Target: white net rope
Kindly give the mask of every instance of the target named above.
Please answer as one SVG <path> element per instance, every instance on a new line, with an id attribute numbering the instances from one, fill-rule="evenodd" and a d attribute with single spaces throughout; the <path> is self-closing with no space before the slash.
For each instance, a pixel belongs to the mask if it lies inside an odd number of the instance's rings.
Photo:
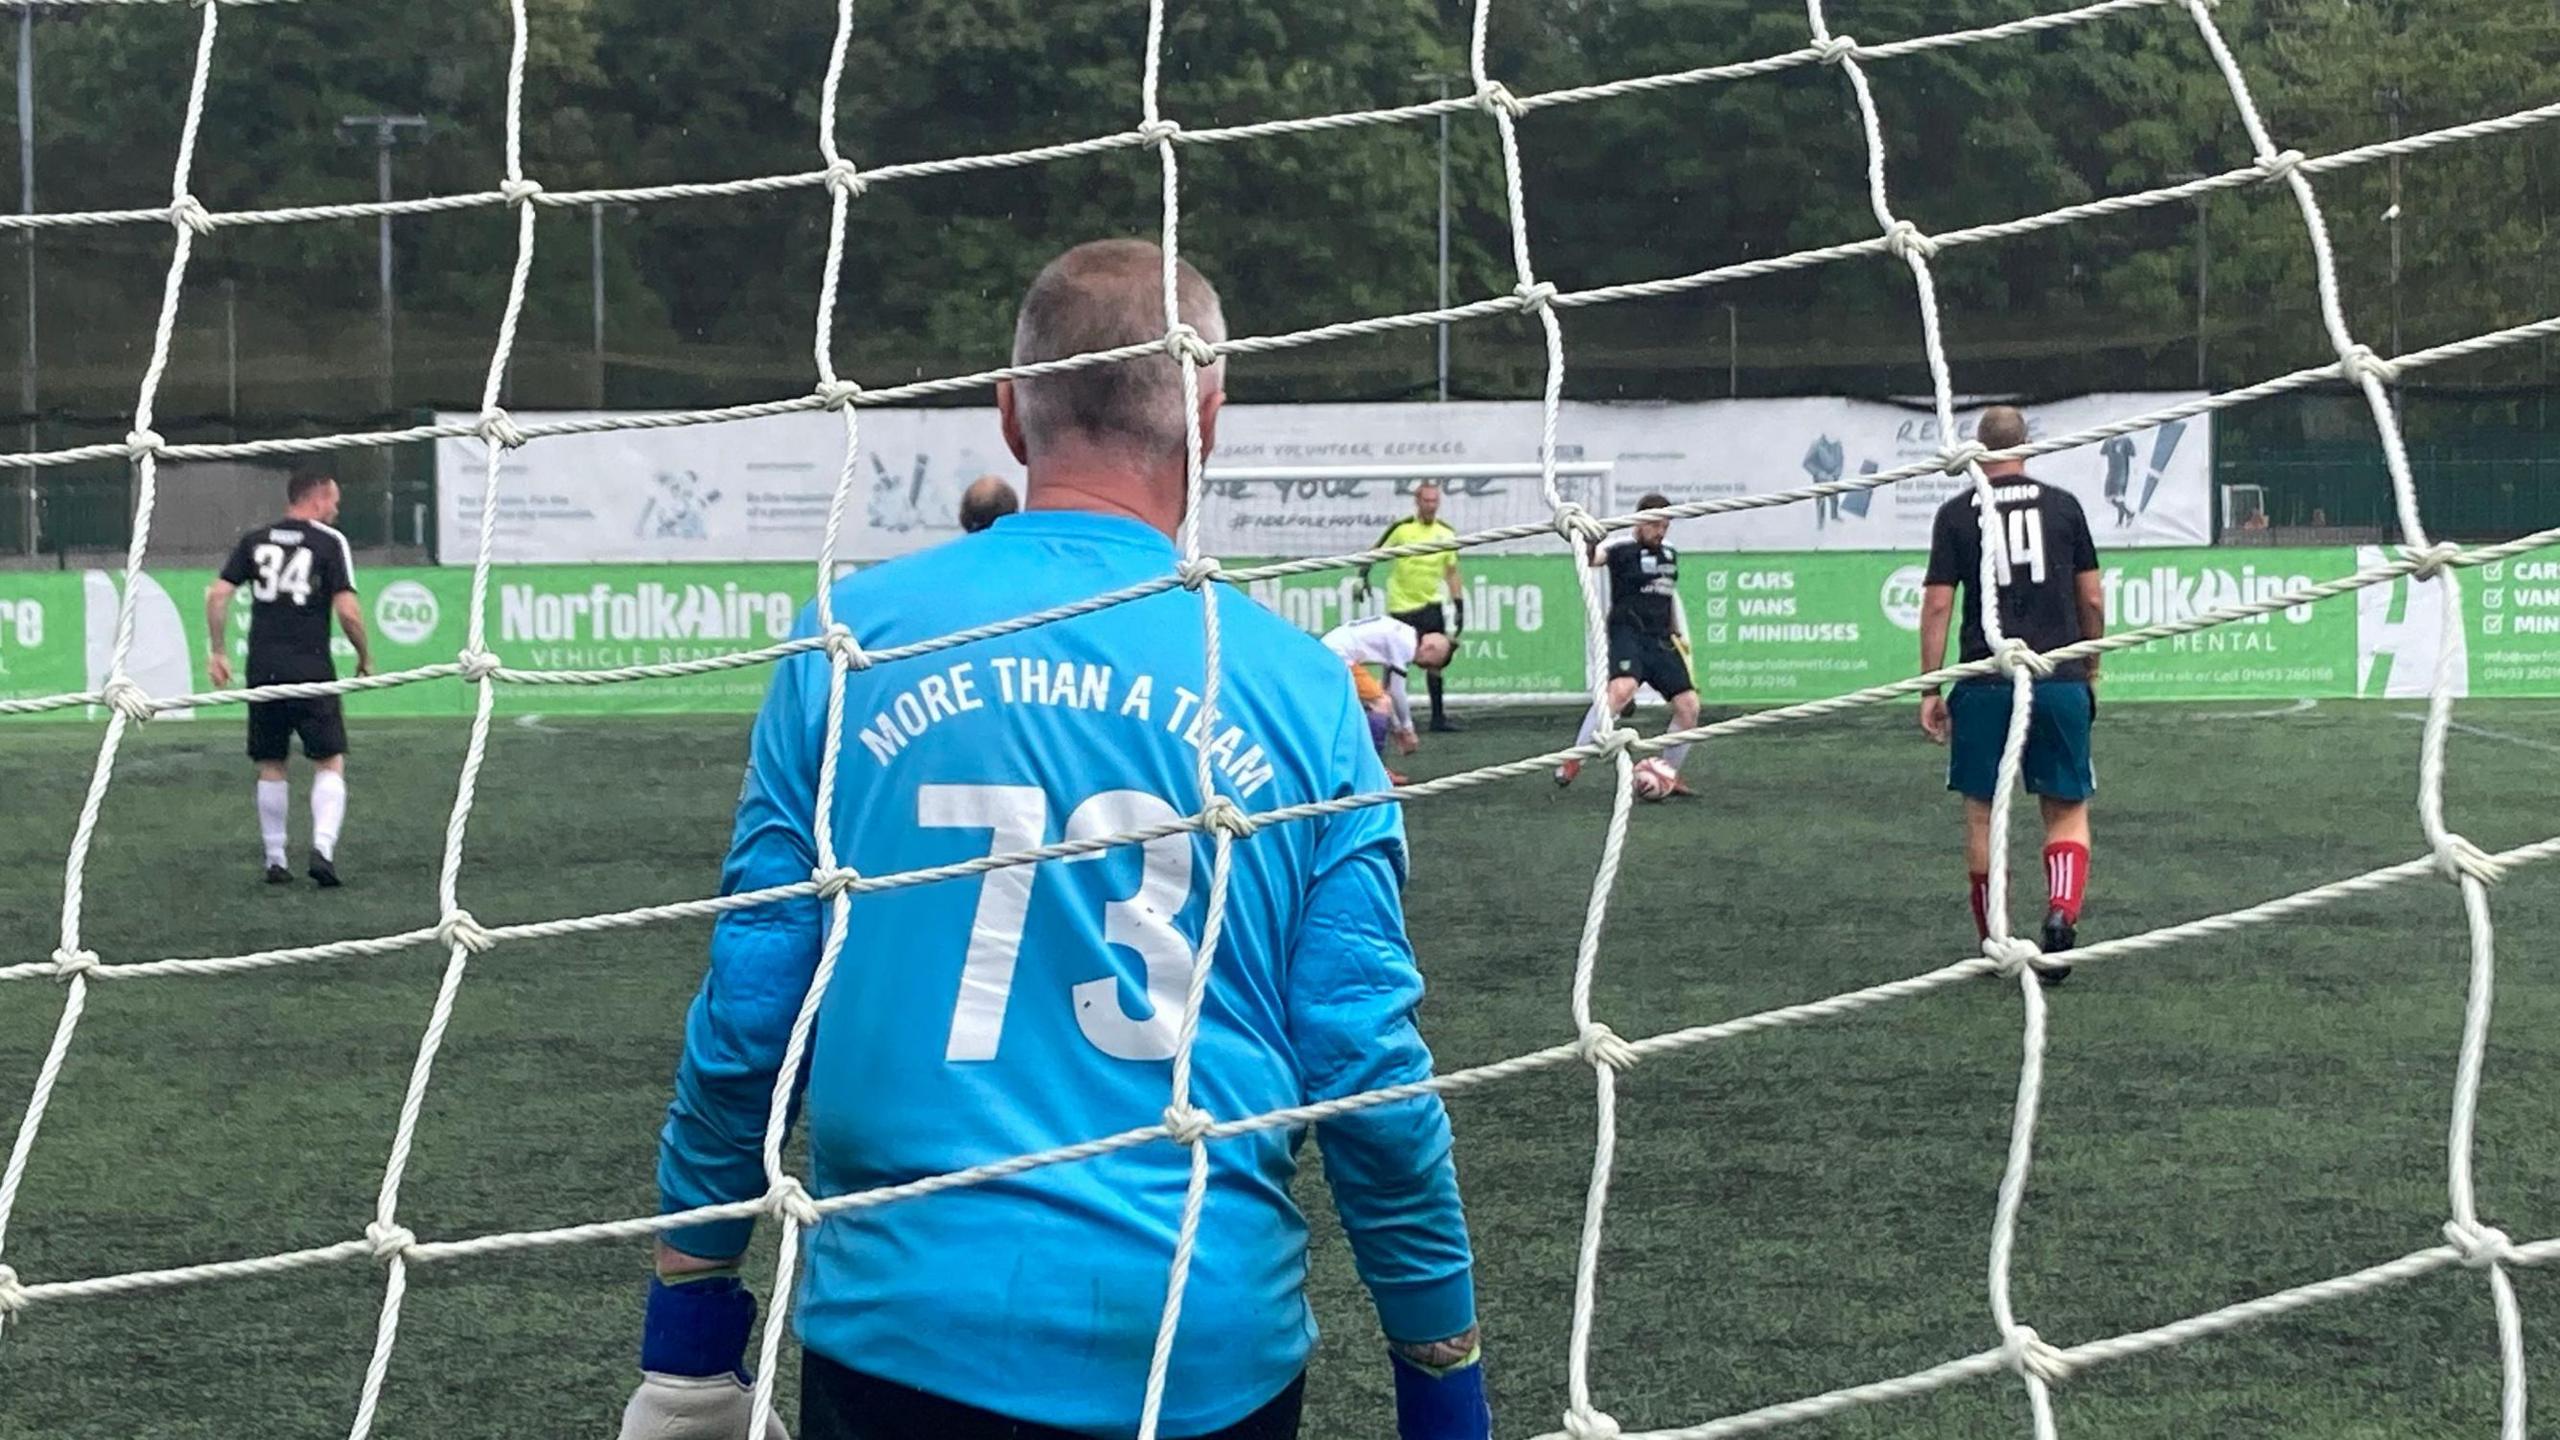
<path id="1" fill-rule="evenodd" d="M 2429 540 L 2387 385 L 2416 370 L 2560 334 L 2560 316 L 2384 359 L 2348 330 L 2314 176 L 2560 120 L 2560 103 L 2314 158 L 2277 147 L 2205 0 L 2114 0 L 1980 28 L 1869 46 L 1830 32 L 1819 0 L 1807 0 L 1808 44 L 1757 60 L 1520 96 L 1486 71 L 1487 0 L 1473 11 L 1470 97 L 1193 131 L 1161 113 L 1164 0 L 1149 0 L 1140 121 L 1134 130 L 1033 149 L 859 169 L 834 138 L 852 30 L 852 0 L 840 0 L 821 95 L 817 169 L 729 181 L 554 193 L 526 175 L 521 140 L 528 24 L 524 0 L 511 0 L 503 176 L 494 190 L 403 201 L 211 213 L 188 190 L 223 10 L 263 0 L 198 0 L 200 30 L 167 207 L 0 217 L 0 228 L 169 224 L 174 248 L 127 442 L 0 456 L 0 465 L 36 467 L 129 457 L 138 495 L 119 616 L 104 680 L 92 690 L 0 703 L 0 714 L 104 706 L 104 731 L 66 859 L 59 946 L 48 960 L 0 966 L 0 981 L 59 980 L 64 1001 L 0 1177 L 0 1258 L 33 1148 L 95 985 L 116 980 L 224 974 L 442 945 L 448 954 L 391 1138 L 372 1224 L 330 1246 L 144 1271 L 28 1282 L 0 1259 L 0 1326 L 32 1307 L 370 1259 L 385 1268 L 381 1314 L 349 1435 L 368 1435 L 382 1398 L 411 1265 L 651 1235 L 709 1220 L 771 1215 L 783 1231 L 754 1404 L 768 1414 L 803 1231 L 836 1215 L 1146 1144 L 1187 1146 L 1191 1171 L 1143 1402 L 1141 1435 L 1153 1437 L 1205 1194 L 1208 1144 L 1430 1093 L 1449 1094 L 1562 1065 L 1589 1065 L 1597 1088 L 1597 1130 L 1573 1293 L 1564 1438 L 1602 1440 L 1623 1431 L 1594 1401 L 1588 1367 L 1616 1139 L 1615 1075 L 1640 1061 L 1774 1028 L 1824 1021 L 1989 975 L 2008 980 L 2023 1000 L 2023 1045 L 2010 1142 L 1989 1238 L 1988 1297 L 1994 1346 L 1918 1371 L 1648 1435 L 1699 1440 L 1765 1429 L 2011 1370 L 2025 1387 L 2037 1440 L 2056 1434 L 2050 1389 L 2077 1372 L 2460 1265 L 2487 1272 L 2502 1364 L 2501 1436 L 2526 1435 L 2522 1323 L 2509 1271 L 2560 1259 L 2560 1236 L 2521 1244 L 2481 1220 L 2472 1179 L 2473 1136 L 2496 967 L 2488 888 L 2517 866 L 2560 858 L 2560 836 L 2489 855 L 2447 826 L 2443 793 L 2456 646 L 2443 646 L 2420 744 L 2418 857 L 2261 903 L 2074 950 L 2083 966 L 2305 914 L 2349 897 L 2433 875 L 2459 886 L 2472 959 L 2447 1140 L 2448 1217 L 2436 1243 L 2368 1267 L 2131 1333 L 2056 1347 L 2017 1317 L 2010 1265 L 2031 1162 L 2047 1035 L 2036 946 L 2007 929 L 2005 862 L 1995 866 L 1983 952 L 1891 983 L 1629 1041 L 1593 1013 L 1595 963 L 1632 810 L 1635 759 L 1679 745 L 1881 704 L 1966 675 L 2005 675 L 2017 699 L 2000 764 L 1992 852 L 2003 857 L 2035 678 L 2058 662 L 2151 643 L 2412 576 L 2442 583 L 2447 638 L 2460 634 L 2460 570 L 2560 542 L 2560 528 L 2477 549 Z M 2405 545 L 2396 559 L 2255 600 L 2040 653 L 1999 633 L 1997 606 L 1984 609 L 1993 658 L 1646 739 L 1614 727 L 1590 743 L 1402 787 L 1248 814 L 1215 791 L 1206 749 L 1198 755 L 1198 811 L 1159 825 L 896 874 L 862 876 L 839 863 L 831 825 L 848 677 L 858 670 L 1059 621 L 1181 586 L 1203 594 L 1204 718 L 1217 713 L 1221 665 L 1215 583 L 1240 583 L 1557 533 L 1588 543 L 1646 520 L 1695 518 L 1879 487 L 1943 469 L 1988 494 L 1982 461 L 2032 458 L 2342 377 L 2365 395 L 2383 448 Z M 477 1236 L 423 1239 L 399 1221 L 401 1192 L 423 1103 L 458 992 L 475 958 L 504 943 L 643 926 L 816 896 L 829 904 L 824 946 L 778 1073 L 794 1076 L 846 939 L 853 896 L 1195 833 L 1211 842 L 1209 894 L 1162 1122 L 875 1190 L 816 1198 L 782 1163 L 787 1084 L 771 1097 L 762 1196 L 683 1212 Z M 1599 519 L 1563 499 L 1555 479 L 1565 352 L 1560 312 L 1882 254 L 1913 276 L 1941 434 L 1957 434 L 1930 260 L 1948 250 L 2263 182 L 2285 184 L 2303 217 L 2333 362 L 2005 451 L 1955 442 L 1933 462 L 1814 486 Z M 1190 1101 L 1193 1042 L 1222 929 L 1232 848 L 1261 829 L 1375 805 L 1421 802 L 1585 758 L 1614 761 L 1615 797 L 1575 955 L 1568 1039 L 1523 1055 L 1341 1099 L 1237 1118 L 1211 1117 Z M 438 876 L 435 926 L 233 956 L 107 961 L 81 944 L 85 868 L 122 741 L 131 727 L 165 711 L 459 679 L 476 698 Z M 1191 504 L 1175 573 L 1076 603 L 891 649 L 866 651 L 828 596 L 866 408 L 1161 353 L 1178 362 L 1187 404 Z M 812 649 L 829 656 L 828 726 L 815 811 L 818 866 L 805 882 L 620 911 L 485 925 L 460 904 L 460 866 L 499 685 L 601 685 L 770 663 Z M 845 455 L 815 573 L 817 635 L 703 660 L 591 670 L 517 670 L 487 647 L 487 602 L 503 452 L 547 435 L 691 426 L 818 408 L 843 416 Z M 370 677 L 153 698 L 126 673 L 161 461 L 288 455 L 474 435 L 487 443 L 487 472 L 465 647 L 452 662 Z M 1537 458 L 1553 520 L 1431 542 L 1228 570 L 1200 550 L 1202 451 L 1196 408 L 1200 367 L 1232 357 L 1514 313 L 1535 315 L 1545 340 L 1544 419 Z M 173 446 L 151 429 L 194 245 L 228 227 L 505 207 L 516 217 L 516 257 L 475 423 Z M 1151 148 L 1162 171 L 1166 333 L 1161 341 L 869 391 L 838 374 L 829 351 L 852 204 L 873 184 Z M 828 192 L 830 223 L 808 394 L 749 406 L 516 423 L 498 403 L 531 275 L 538 207 L 679 201 L 810 188 Z M 1481 110 L 1500 138 L 1516 287 L 1508 297 L 1211 343 L 1181 322 L 1175 294 L 1182 147 L 1406 121 Z M 1841 70 L 1863 130 L 1877 236 L 1690 274 L 1568 292 L 1538 279 L 1531 255 L 1517 120 L 1536 110 L 1667 88 L 1733 81 L 1814 64 Z M 1989 43 L 2158 10 L 2183 11 L 2227 85 L 2256 159 L 2221 175 L 1930 235 L 1894 214 L 1867 65 L 1921 52 Z M 1603 608 L 1595 576 L 1579 566 L 1589 659 L 1601 653 Z M 48 3 L 153 4 L 171 0 L 52 0 Z"/>

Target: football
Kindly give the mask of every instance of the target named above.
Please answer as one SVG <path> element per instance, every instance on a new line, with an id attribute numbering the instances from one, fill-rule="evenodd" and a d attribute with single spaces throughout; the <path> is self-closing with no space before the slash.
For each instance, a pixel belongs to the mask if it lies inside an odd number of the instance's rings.
<path id="1" fill-rule="evenodd" d="M 1659 801 L 1671 794 L 1677 782 L 1677 772 L 1665 761 L 1658 757 L 1649 757 L 1636 764 L 1633 780 L 1636 796 L 1647 801 Z"/>

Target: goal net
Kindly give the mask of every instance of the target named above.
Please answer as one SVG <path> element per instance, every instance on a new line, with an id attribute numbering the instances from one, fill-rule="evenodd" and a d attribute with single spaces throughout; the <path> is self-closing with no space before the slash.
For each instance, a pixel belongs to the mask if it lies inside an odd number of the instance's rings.
<path id="1" fill-rule="evenodd" d="M 1691 1440 L 1759 1431 L 2004 1373 L 2025 1389 L 2037 1437 L 2057 1432 L 2053 1390 L 2087 1369 L 2467 1266 L 2494 1295 L 2505 1437 L 2526 1435 L 2525 1343 L 2511 1272 L 2560 1257 L 2560 1237 L 2517 1242 L 2485 1222 L 2472 1187 L 2474 1127 L 2498 952 L 2491 887 L 2515 868 L 2560 857 L 2560 838 L 2489 854 L 2462 837 L 2444 800 L 2454 694 L 2448 671 L 2438 671 L 2418 742 L 2411 859 L 2247 907 L 2088 946 L 2075 963 L 2104 965 L 2185 941 L 2312 913 L 2358 893 L 2421 880 L 2459 887 L 2471 958 L 2465 1019 L 2450 1085 L 2444 1223 L 2403 1255 L 2130 1334 L 2042 1338 L 2012 1300 L 2013 1257 L 2038 1133 L 2047 1007 L 2034 970 L 2044 959 L 2007 921 L 2005 861 L 1992 870 L 1988 939 L 1980 949 L 1908 977 L 1794 1006 L 1663 1030 L 1646 1030 L 1599 1012 L 1593 990 L 1635 796 L 1635 763 L 1675 743 L 1700 742 L 1906 699 L 1959 676 L 2000 675 L 2017 701 L 2000 761 L 1992 854 L 2003 858 L 2032 698 L 2032 680 L 2061 661 L 2139 646 L 2416 576 L 2442 585 L 2448 629 L 2461 623 L 2462 572 L 2560 541 L 2559 529 L 2477 549 L 2432 539 L 2387 387 L 2458 358 L 2560 336 L 2559 316 L 2396 356 L 2378 354 L 2349 330 L 2318 192 L 2319 178 L 2394 157 L 2560 119 L 2549 106 L 2318 157 L 2272 134 L 2207 0 L 2113 0 L 1962 31 L 1873 44 L 1836 32 L 1809 0 L 1803 44 L 1747 62 L 1520 95 L 1486 69 L 1490 0 L 1473 7 L 1470 94 L 1396 107 L 1191 130 L 1159 106 L 1167 0 L 1149 0 L 1143 66 L 1143 104 L 1127 130 L 1019 151 L 866 168 L 841 151 L 836 117 L 852 32 L 852 0 L 838 0 L 809 169 L 782 175 L 610 191 L 548 191 L 529 167 L 522 140 L 529 22 L 525 0 L 511 0 L 503 175 L 479 193 L 269 210 L 211 211 L 189 192 L 210 80 L 235 26 L 254 44 L 258 12 L 203 3 L 166 207 L 0 218 L 0 226 L 168 226 L 171 243 L 157 324 L 123 442 L 6 456 L 25 468 L 130 459 L 137 502 L 119 620 L 102 682 L 78 692 L 0 703 L 0 714 L 101 707 L 96 762 L 69 838 L 57 946 L 49 957 L 0 966 L 14 1003 L 36 1005 L 58 981 L 59 1018 L 38 1061 L 0 1180 L 0 1262 L 32 1155 L 92 1004 L 112 1007 L 119 982 L 230 974 L 431 947 L 446 957 L 395 1117 L 371 1223 L 333 1244 L 121 1274 L 0 1274 L 0 1322 L 28 1325 L 56 1306 L 326 1265 L 378 1266 L 379 1317 L 349 1433 L 367 1435 L 381 1407 L 412 1269 L 646 1236 L 723 1217 L 770 1216 L 782 1235 L 754 1403 L 768 1414 L 803 1236 L 831 1217 L 1135 1146 L 1188 1147 L 1190 1174 L 1145 1392 L 1142 1435 L 1154 1433 L 1215 1144 L 1419 1092 L 1449 1093 L 1582 1066 L 1597 1094 L 1589 1184 L 1573 1276 L 1568 1407 L 1557 1434 L 1587 1440 L 1622 1434 L 1590 1377 L 1593 1324 L 1619 1135 L 1618 1077 L 1631 1065 L 1752 1032 L 1809 1024 L 1995 978 L 2016 991 L 2023 1017 L 2007 1159 L 1985 1234 L 1988 1332 L 1997 1343 L 1901 1374 L 1652 1433 Z M 2392 557 L 2341 576 L 2038 654 L 1985 621 L 1995 654 L 1983 661 L 1645 739 L 1614 726 L 1592 742 L 1387 792 L 1251 813 L 1219 794 L 1204 752 L 1195 807 L 1150 830 L 1044 846 L 906 874 L 861 875 L 842 865 L 828 829 L 848 676 L 1174 589 L 1270 578 L 1557 533 L 1588 544 L 1656 518 L 1712 523 L 1735 512 L 1958 473 L 1987 496 L 1986 460 L 2040 456 L 2341 378 L 2361 394 L 2386 459 L 2402 542 Z M 784 1162 L 786 1087 L 774 1093 L 763 1158 L 767 1190 L 758 1199 L 506 1233 L 421 1235 L 405 1220 L 404 1179 L 440 1048 L 476 957 L 522 940 L 651 925 L 818 896 L 829 907 L 823 957 L 799 1011 L 781 1074 L 796 1074 L 845 942 L 854 896 L 1195 832 L 1212 856 L 1205 918 L 1161 1123 L 869 1192 L 817 1195 Z M 871 652 L 828 600 L 866 410 L 911 399 L 980 391 L 1006 378 L 1171 354 L 1196 402 L 1199 366 L 1226 358 L 1503 316 L 1529 316 L 1544 338 L 1544 419 L 1536 454 L 1548 514 L 1536 521 L 1460 535 L 1459 539 L 1232 569 L 1202 551 L 1202 453 L 1195 403 L 1190 518 L 1176 569 L 1151 581 L 1040 614 Z M 1957 389 L 1940 326 L 1933 262 L 1955 249 L 2224 191 L 2274 185 L 2298 210 L 2333 358 L 2262 382 L 1995 453 L 1956 438 L 1931 462 L 1774 493 L 1594 516 L 1565 491 L 1558 436 L 1569 312 L 1816 266 L 1882 262 L 1908 272 L 1915 294 L 1940 434 L 1954 437 Z M 1208 1115 L 1192 1099 L 1192 1047 L 1237 846 L 1313 816 L 1382 804 L 1424 805 L 1571 760 L 1609 761 L 1615 796 L 1575 943 L 1569 1014 L 1558 1017 L 1555 1044 L 1424 1083 L 1260 1115 Z M 200 959 L 96 954 L 84 941 L 85 880 L 119 755 L 134 727 L 155 714 L 458 680 L 475 698 L 426 928 Z M 487 807 L 479 783 L 500 686 L 604 686 L 824 652 L 833 678 L 817 811 L 819 864 L 805 881 L 608 913 L 477 917 L 462 890 L 461 862 Z M 667 665 L 538 671 L 490 647 L 491 549 L 505 455 L 560 434 L 717 424 L 793 411 L 832 411 L 843 429 L 841 479 L 811 575 L 821 633 L 734 654 Z M 466 643 L 452 660 L 376 677 L 189 694 L 153 695 L 127 673 L 164 462 L 241 459 L 476 436 L 487 445 Z M 295 225 L 452 209 L 511 212 L 514 260 L 475 421 L 313 437 L 172 445 L 154 430 L 156 406 L 196 248 L 234 226 Z M 848 226 L 875 187 L 1114 150 L 1152 154 L 1161 173 L 1166 326 L 1162 340 L 1041 363 L 869 388 L 839 373 L 830 349 Z M 650 204 L 789 190 L 823 198 L 829 221 L 816 315 L 813 384 L 803 393 L 718 410 L 514 420 L 500 402 L 535 260 L 542 209 L 600 202 Z M 1514 286 L 1510 294 L 1211 343 L 1180 322 L 1172 266 L 1182 252 L 1182 162 L 1197 147 L 1451 116 L 1487 126 L 1499 140 Z M 1864 134 L 1874 233 L 1740 264 L 1568 291 L 1541 277 L 1523 188 L 1519 120 L 1641 91 L 1742 82 L 1788 70 L 1830 68 Z M 2100 24 L 2160 23 L 2192 28 L 2228 94 L 2253 162 L 2209 175 L 2010 220 L 1929 234 L 1896 211 L 1870 74 L 1902 57 Z M 1220 632 L 1214 603 L 1201 605 L 1205 717 L 1219 708 Z M 1593 674 L 1603 644 L 1603 594 L 1578 566 Z"/>

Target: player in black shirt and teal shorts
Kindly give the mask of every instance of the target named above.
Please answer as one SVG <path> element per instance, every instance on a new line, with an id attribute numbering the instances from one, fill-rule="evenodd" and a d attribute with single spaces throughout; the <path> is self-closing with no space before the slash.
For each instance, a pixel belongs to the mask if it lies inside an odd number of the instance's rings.
<path id="1" fill-rule="evenodd" d="M 226 623 L 234 592 L 246 585 L 253 599 L 244 678 L 250 687 L 335 679 L 329 632 L 333 615 L 356 653 L 358 675 L 372 672 L 349 543 L 330 523 L 338 514 L 340 489 L 333 477 L 305 472 L 289 481 L 285 516 L 244 533 L 208 592 L 209 672 L 217 688 L 233 684 Z M 345 815 L 345 725 L 338 695 L 254 701 L 248 705 L 247 751 L 258 770 L 256 801 L 269 884 L 287 883 L 288 758 L 296 737 L 315 770 L 310 800 L 313 835 L 307 873 L 324 889 L 340 884 L 333 858 Z"/>
<path id="2" fill-rule="evenodd" d="M 2002 633 L 2043 652 L 2103 634 L 2104 614 L 2099 567 L 2088 523 L 2076 497 L 2029 478 L 2021 460 L 1985 462 L 1994 491 L 1999 552 L 1993 557 Z M 2099 663 L 2095 657 L 2063 662 L 2036 682 L 2020 778 L 2040 802 L 2046 831 L 2047 910 L 2041 938 L 2050 954 L 2072 948 L 2089 877 L 2090 837 L 2087 803 L 2096 788 L 2090 740 Z M 1948 697 L 1932 692 L 1923 698 L 1920 723 L 1932 739 L 1950 746 L 1948 788 L 1965 796 L 1968 864 L 1978 936 L 1988 935 L 1989 818 L 2015 695 L 2008 675 L 1967 676 Z M 1941 668 L 1957 589 L 1964 591 L 1960 659 L 1977 661 L 1992 654 L 1982 623 L 1983 525 L 1978 494 L 1970 490 L 1948 499 L 1935 518 L 1921 624 L 1921 669 Z M 1975 438 L 1995 451 L 2025 444 L 2025 419 L 2016 409 L 2000 405 L 1982 413 Z M 2039 970 L 2045 984 L 2059 984 L 2068 966 Z"/>

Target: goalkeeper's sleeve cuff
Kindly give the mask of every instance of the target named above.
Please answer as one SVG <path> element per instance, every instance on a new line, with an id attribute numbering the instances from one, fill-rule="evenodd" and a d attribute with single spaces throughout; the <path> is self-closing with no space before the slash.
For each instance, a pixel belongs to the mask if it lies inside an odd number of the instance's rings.
<path id="1" fill-rule="evenodd" d="M 1437 1371 L 1422 1366 L 1391 1350 L 1399 1440 L 1489 1440 L 1492 1420 L 1480 1349 L 1456 1366 Z"/>
<path id="2" fill-rule="evenodd" d="M 744 1355 L 757 1310 L 754 1297 L 734 1274 L 716 1274 L 672 1284 L 653 1275 L 648 1293 L 640 1360 L 642 1371 L 687 1377 L 744 1374 Z"/>
<path id="3" fill-rule="evenodd" d="M 1391 1341 L 1422 1344 L 1465 1333 L 1477 1323 L 1471 1268 L 1459 1268 L 1455 1274 L 1428 1280 L 1369 1281 L 1368 1286 L 1384 1332 Z"/>

